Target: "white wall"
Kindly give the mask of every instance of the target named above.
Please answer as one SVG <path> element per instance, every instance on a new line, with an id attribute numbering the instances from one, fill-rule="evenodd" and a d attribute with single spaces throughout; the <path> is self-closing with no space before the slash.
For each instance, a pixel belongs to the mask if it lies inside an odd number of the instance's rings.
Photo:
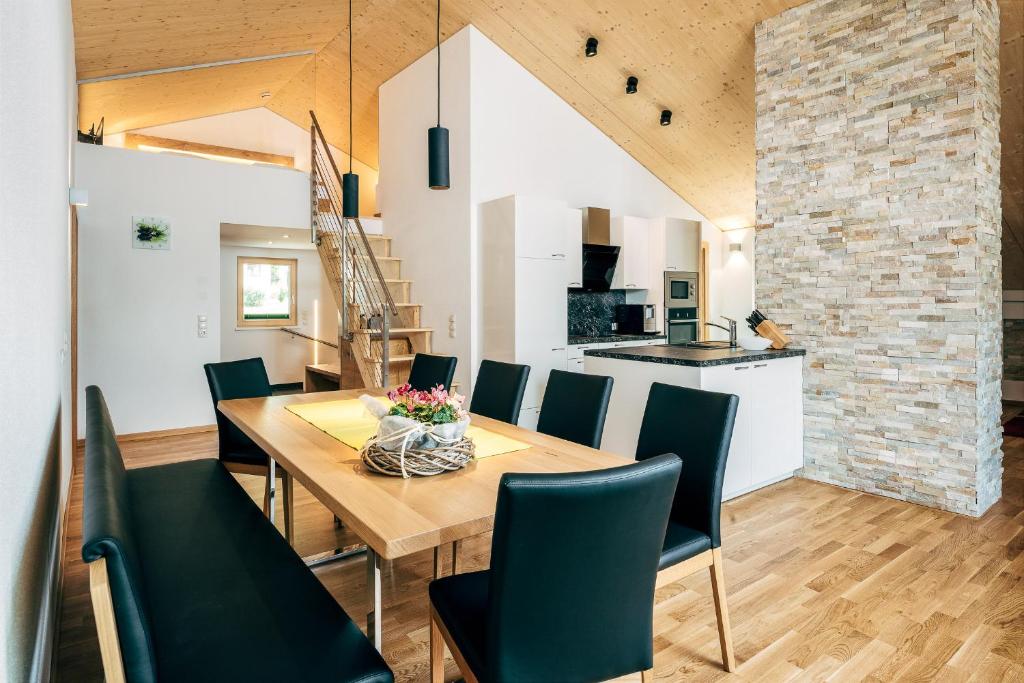
<path id="1" fill-rule="evenodd" d="M 295 228 L 309 227 L 309 177 L 298 171 L 273 167 L 247 166 L 201 159 L 79 144 L 76 155 L 76 184 L 89 190 L 90 204 L 80 210 L 80 332 L 79 343 L 80 387 L 95 384 L 102 387 L 119 434 L 213 424 L 214 414 L 202 365 L 220 360 L 221 347 L 220 274 L 220 224 L 224 222 Z M 131 216 L 152 214 L 171 220 L 171 249 L 167 251 L 136 250 L 131 245 Z M 209 336 L 201 339 L 197 334 L 197 315 L 208 315 Z"/>
<path id="2" fill-rule="evenodd" d="M 609 208 L 613 215 L 684 218 L 703 221 L 702 238 L 711 244 L 712 317 L 727 311 L 744 318 L 754 306 L 749 278 L 742 277 L 743 265 L 734 261 L 726 274 L 722 233 L 680 197 L 474 27 L 469 26 L 442 43 L 442 124 L 450 129 L 452 189 L 439 193 L 426 187 L 426 130 L 435 123 L 434 113 L 436 54 L 432 51 L 380 87 L 380 182 L 378 195 L 387 233 L 393 235 L 396 255 L 404 258 L 403 269 L 414 280 L 413 299 L 424 304 L 424 323 L 435 328 L 436 351 L 459 355 L 459 381 L 465 383 L 479 361 L 477 269 L 487 267 L 486 255 L 475 259 L 478 204 L 514 193 L 566 201 L 570 207 L 597 206 Z M 457 315 L 457 338 L 447 338 L 447 321 L 450 314 Z M 440 286 L 423 287 L 427 278 Z"/>
<path id="3" fill-rule="evenodd" d="M 0 642 L 4 642 L 5 656 L 0 659 L 0 681 L 49 680 L 49 658 L 53 642 L 62 514 L 70 476 L 69 239 L 70 217 L 67 194 L 71 176 L 71 139 L 76 119 L 76 96 L 70 4 L 60 0 L 0 3 L 0 129 L 3 133 L 3 150 L 0 154 L 0 294 L 0 419 L 0 497 L 3 501 L 0 530 L 3 561 L 0 570 Z"/>
<path id="4" fill-rule="evenodd" d="M 310 144 L 309 129 L 298 126 L 264 106 L 250 109 L 220 114 L 134 130 L 129 132 L 172 139 L 294 157 L 297 169 L 309 172 L 310 164 Z M 376 196 L 377 171 L 358 160 L 354 160 L 353 169 L 360 177 L 360 213 L 369 216 L 376 212 Z M 348 155 L 332 146 L 331 152 L 342 173 L 348 169 Z M 125 133 L 105 135 L 105 146 L 124 147 Z"/>
<path id="5" fill-rule="evenodd" d="M 431 52 L 383 84 L 379 92 L 380 159 L 381 171 L 378 198 L 384 220 L 385 233 L 392 236 L 394 255 L 402 258 L 403 277 L 413 280 L 412 301 L 422 304 L 422 325 L 434 328 L 433 348 L 436 353 L 458 356 L 456 379 L 464 390 L 469 384 L 471 361 L 471 304 L 470 299 L 471 227 L 470 156 L 469 32 L 464 29 L 442 44 L 442 125 L 450 129 L 450 159 L 451 189 L 445 191 L 429 190 L 427 183 L 427 130 L 436 124 L 436 53 Z M 448 319 L 454 314 L 456 321 L 456 337 L 448 335 Z"/>
<path id="6" fill-rule="evenodd" d="M 316 362 L 320 363 L 337 362 L 337 352 L 330 347 L 284 333 L 277 329 L 236 328 L 237 258 L 241 256 L 268 258 L 297 258 L 297 306 L 299 325 L 295 328 L 310 336 L 336 343 L 338 330 L 337 319 L 337 308 L 325 277 L 318 252 L 312 249 L 294 250 L 222 245 L 220 259 L 221 361 L 237 360 L 259 356 L 263 358 L 272 384 L 303 382 L 305 365 Z"/>

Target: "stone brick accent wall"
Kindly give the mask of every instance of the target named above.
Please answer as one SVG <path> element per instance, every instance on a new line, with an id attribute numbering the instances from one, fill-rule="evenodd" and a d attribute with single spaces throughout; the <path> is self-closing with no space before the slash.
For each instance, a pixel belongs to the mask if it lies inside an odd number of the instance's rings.
<path id="1" fill-rule="evenodd" d="M 999 162 L 998 9 L 994 0 L 814 0 L 764 22 L 756 27 L 757 195 L 755 274 L 757 306 L 785 329 L 795 345 L 807 348 L 804 383 L 805 443 L 804 477 L 978 516 L 1000 497 L 1002 470 L 1000 407 L 1002 356 Z"/>

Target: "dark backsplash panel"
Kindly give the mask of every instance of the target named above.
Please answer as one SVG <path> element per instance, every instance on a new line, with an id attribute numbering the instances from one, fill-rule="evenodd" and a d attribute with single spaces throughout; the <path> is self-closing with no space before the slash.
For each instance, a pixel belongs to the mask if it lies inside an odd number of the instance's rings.
<path id="1" fill-rule="evenodd" d="M 568 290 L 568 336 L 600 336 L 612 334 L 611 326 L 614 319 L 616 305 L 626 303 L 625 290 L 613 290 L 606 292 L 587 292 L 579 290 Z"/>

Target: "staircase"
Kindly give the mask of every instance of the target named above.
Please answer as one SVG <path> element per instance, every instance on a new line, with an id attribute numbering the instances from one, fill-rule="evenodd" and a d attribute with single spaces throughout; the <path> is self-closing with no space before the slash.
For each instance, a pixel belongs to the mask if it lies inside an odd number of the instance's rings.
<path id="1" fill-rule="evenodd" d="M 391 237 L 366 233 L 358 218 L 343 218 L 341 207 L 341 177 L 315 116 L 311 110 L 311 238 L 316 245 L 339 312 L 340 388 L 375 388 L 391 386 L 405 382 L 415 353 L 431 353 L 432 329 L 421 327 L 421 306 L 411 301 L 412 281 L 401 278 L 401 260 L 391 255 Z"/>

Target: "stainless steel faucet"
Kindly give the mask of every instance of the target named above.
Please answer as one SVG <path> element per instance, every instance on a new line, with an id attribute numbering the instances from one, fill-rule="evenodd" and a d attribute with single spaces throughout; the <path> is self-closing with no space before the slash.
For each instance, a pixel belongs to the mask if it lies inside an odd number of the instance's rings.
<path id="1" fill-rule="evenodd" d="M 725 316 L 720 316 L 729 323 L 728 327 L 712 322 L 706 322 L 705 325 L 715 327 L 723 330 L 729 333 L 729 343 L 730 347 L 737 347 L 737 323 L 735 320 Z"/>

